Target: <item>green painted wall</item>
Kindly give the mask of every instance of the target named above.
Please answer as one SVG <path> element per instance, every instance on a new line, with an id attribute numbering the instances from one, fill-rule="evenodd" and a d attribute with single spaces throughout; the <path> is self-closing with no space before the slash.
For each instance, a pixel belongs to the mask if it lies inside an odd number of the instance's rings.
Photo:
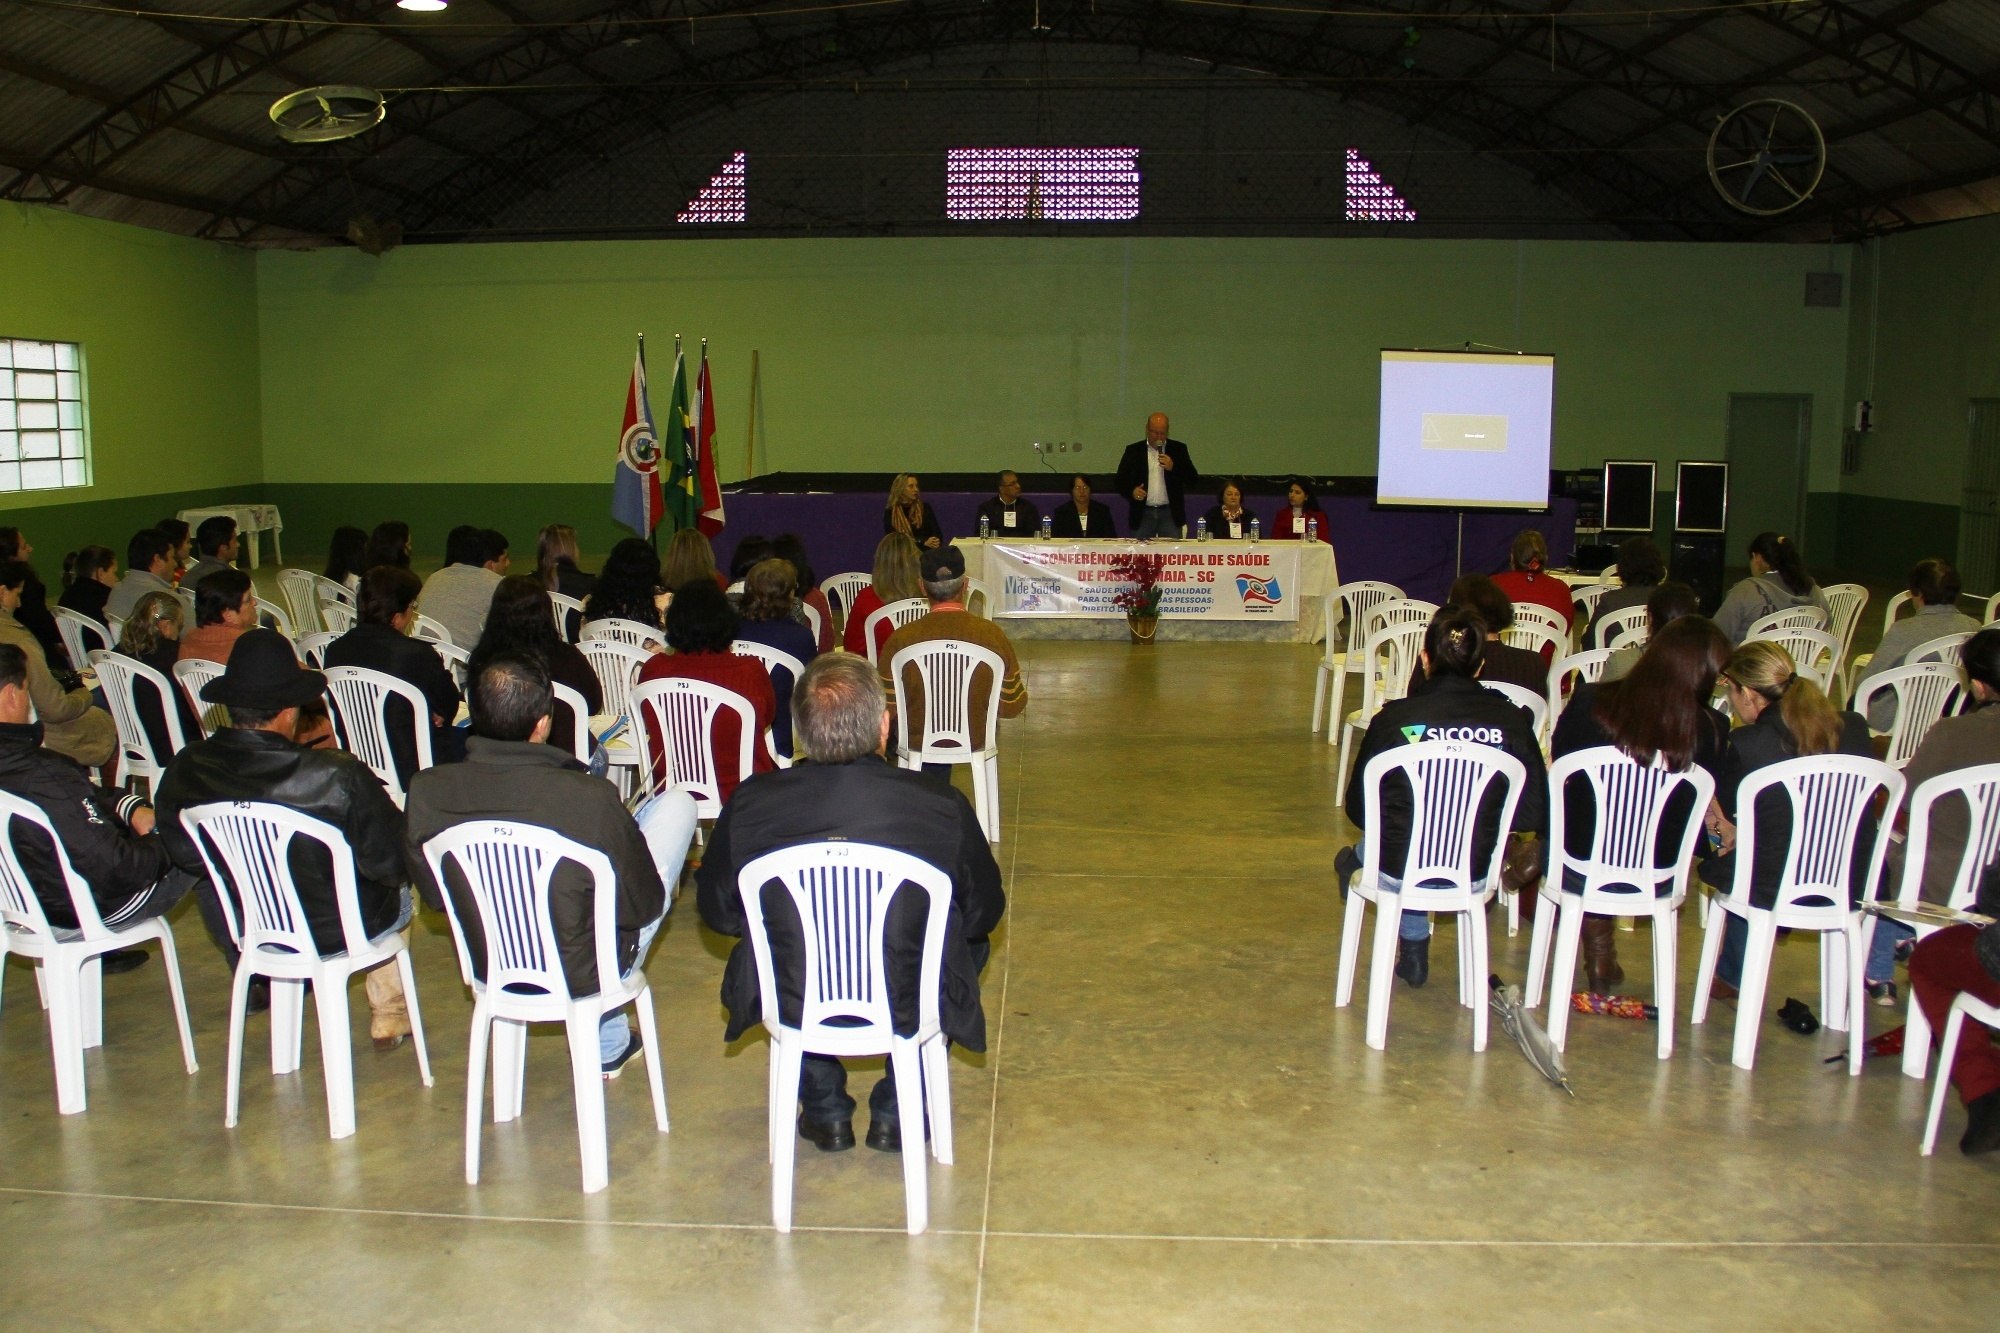
<path id="1" fill-rule="evenodd" d="M 91 488 L 0 496 L 0 508 L 30 536 L 45 577 L 53 575 L 61 551 L 90 540 L 110 541 L 121 549 L 132 528 L 193 502 L 255 488 L 262 475 L 256 262 L 250 252 L 71 215 L 56 209 L 0 203 L 0 334 L 82 343 L 94 478 Z"/>
<path id="2" fill-rule="evenodd" d="M 609 474 L 635 331 L 649 333 L 656 409 L 664 407 L 673 331 L 711 338 L 725 480 L 743 476 L 750 354 L 761 353 L 763 439 L 754 471 L 1025 467 L 1032 439 L 1084 440 L 1086 466 L 1106 470 L 1152 408 L 1166 409 L 1206 470 L 1361 472 L 1373 470 L 1378 347 L 1476 342 L 1551 351 L 1558 355 L 1557 465 L 1584 466 L 1610 456 L 1719 457 L 1730 391 L 1815 394 L 1814 488 L 1833 489 L 1847 342 L 1846 312 L 1803 308 L 1803 273 L 1826 264 L 1826 250 L 1782 247 L 1424 241 L 943 239 L 578 243 L 403 248 L 379 259 L 344 250 L 258 256 L 266 480 L 275 483 L 594 484 Z"/>

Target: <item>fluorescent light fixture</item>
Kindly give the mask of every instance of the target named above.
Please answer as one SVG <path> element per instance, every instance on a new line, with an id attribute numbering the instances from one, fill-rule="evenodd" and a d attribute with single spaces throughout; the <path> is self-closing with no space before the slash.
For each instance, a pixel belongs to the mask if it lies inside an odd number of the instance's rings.
<path id="1" fill-rule="evenodd" d="M 397 0 L 397 6 L 407 11 L 422 12 L 435 12 L 442 11 L 447 8 L 448 0 Z"/>

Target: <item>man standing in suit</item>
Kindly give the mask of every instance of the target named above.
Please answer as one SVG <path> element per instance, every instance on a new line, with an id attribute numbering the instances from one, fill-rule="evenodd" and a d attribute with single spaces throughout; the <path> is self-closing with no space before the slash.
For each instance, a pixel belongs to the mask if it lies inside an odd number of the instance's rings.
<path id="1" fill-rule="evenodd" d="M 1126 446 L 1117 473 L 1117 488 L 1130 502 L 1130 531 L 1135 538 L 1178 537 L 1186 524 L 1184 494 L 1200 480 L 1185 444 L 1168 437 L 1169 421 L 1166 413 L 1155 413 L 1148 417 L 1145 440 Z"/>

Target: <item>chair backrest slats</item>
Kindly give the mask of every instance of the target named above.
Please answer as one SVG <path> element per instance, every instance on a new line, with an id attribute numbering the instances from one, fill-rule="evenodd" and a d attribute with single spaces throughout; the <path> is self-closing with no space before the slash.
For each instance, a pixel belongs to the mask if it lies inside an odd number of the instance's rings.
<path id="1" fill-rule="evenodd" d="M 406 789 L 395 760 L 387 707 L 392 698 L 401 699 L 410 709 L 411 754 L 414 760 L 413 773 L 432 766 L 433 758 L 429 707 L 421 692 L 409 683 L 382 672 L 356 667 L 333 667 L 326 672 L 327 688 L 343 747 L 368 766 L 381 779 L 399 808 L 405 803 Z"/>

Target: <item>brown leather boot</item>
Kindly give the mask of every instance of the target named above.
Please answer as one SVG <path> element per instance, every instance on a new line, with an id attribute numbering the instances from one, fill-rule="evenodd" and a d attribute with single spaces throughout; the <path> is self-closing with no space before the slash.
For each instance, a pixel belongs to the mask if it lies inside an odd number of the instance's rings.
<path id="1" fill-rule="evenodd" d="M 1592 914 L 1585 917 L 1581 937 L 1587 983 L 1591 992 L 1606 993 L 1623 981 L 1624 974 L 1616 955 L 1615 933 L 1616 922 L 1614 918 Z"/>

